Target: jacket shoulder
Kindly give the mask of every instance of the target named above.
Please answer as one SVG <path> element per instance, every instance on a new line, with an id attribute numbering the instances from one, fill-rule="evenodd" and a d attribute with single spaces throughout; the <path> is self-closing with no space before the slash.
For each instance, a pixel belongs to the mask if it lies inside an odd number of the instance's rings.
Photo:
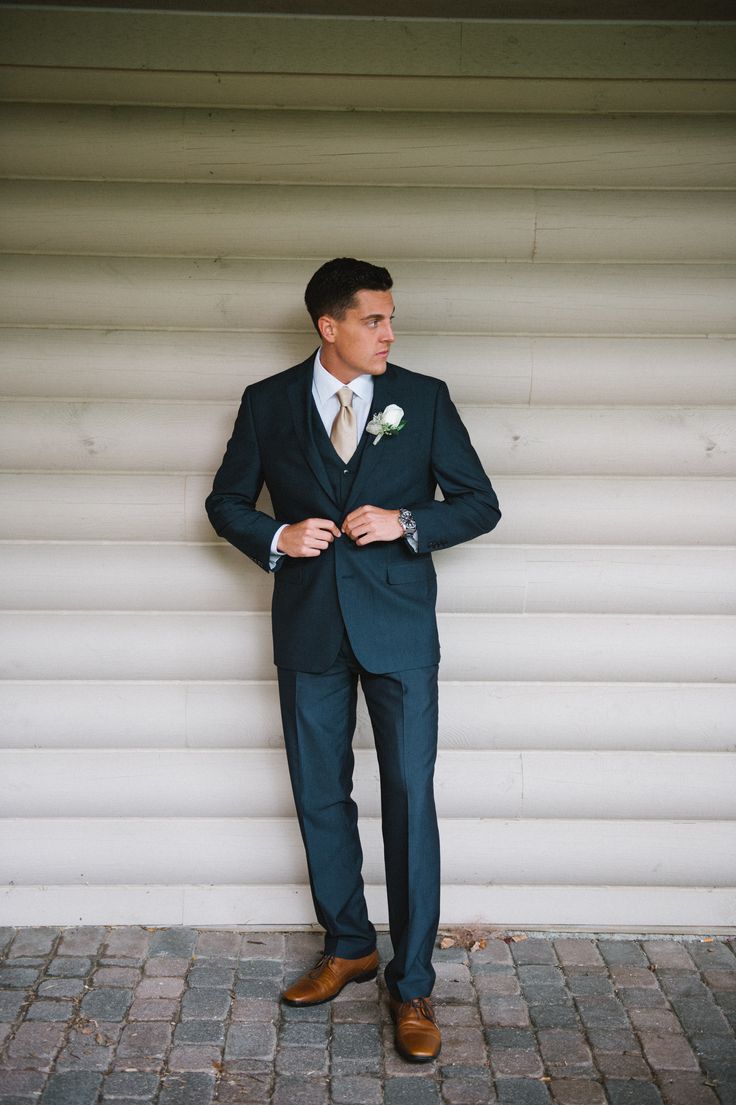
<path id="1" fill-rule="evenodd" d="M 443 380 L 439 378 L 411 370 L 405 368 L 390 362 L 389 367 L 395 375 L 397 381 L 402 383 L 409 388 L 413 387 L 425 390 L 433 393 L 440 389 L 444 384 Z"/>

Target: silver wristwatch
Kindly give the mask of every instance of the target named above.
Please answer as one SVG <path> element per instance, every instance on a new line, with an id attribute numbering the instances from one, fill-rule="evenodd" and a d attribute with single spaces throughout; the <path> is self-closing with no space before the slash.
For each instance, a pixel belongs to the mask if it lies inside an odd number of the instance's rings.
<path id="1" fill-rule="evenodd" d="M 404 537 L 414 535 L 417 530 L 417 524 L 410 510 L 405 508 L 400 508 L 398 520 L 404 531 Z"/>

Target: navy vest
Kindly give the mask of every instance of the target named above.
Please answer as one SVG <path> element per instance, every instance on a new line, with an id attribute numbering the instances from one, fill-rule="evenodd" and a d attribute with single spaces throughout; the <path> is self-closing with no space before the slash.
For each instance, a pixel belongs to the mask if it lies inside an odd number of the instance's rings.
<path id="1" fill-rule="evenodd" d="M 316 405 L 313 400 L 310 405 L 311 429 L 314 440 L 324 462 L 338 506 L 343 507 L 347 501 L 360 464 L 361 456 L 370 435 L 364 433 L 359 440 L 356 451 L 347 463 L 343 462 L 336 452 L 317 410 Z"/>

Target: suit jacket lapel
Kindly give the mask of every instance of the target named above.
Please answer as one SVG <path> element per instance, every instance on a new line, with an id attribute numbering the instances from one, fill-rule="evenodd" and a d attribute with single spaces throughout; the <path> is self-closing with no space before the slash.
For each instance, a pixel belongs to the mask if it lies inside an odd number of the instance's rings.
<path id="1" fill-rule="evenodd" d="M 364 432 L 368 439 L 363 449 L 355 479 L 345 509 L 346 515 L 357 506 L 365 504 L 360 499 L 365 494 L 364 489 L 372 478 L 376 468 L 386 456 L 386 451 L 382 447 L 383 442 L 375 443 L 375 437 Z M 373 414 L 381 411 L 390 403 L 396 400 L 391 394 L 393 379 L 393 374 L 390 364 L 383 375 L 375 377 L 373 395 L 369 420 Z"/>
<path id="2" fill-rule="evenodd" d="M 313 357 L 303 364 L 299 378 L 288 387 L 288 396 L 291 407 L 293 423 L 297 438 L 308 463 L 314 475 L 327 495 L 335 503 L 335 497 L 324 462 L 314 441 L 311 427 L 310 410 L 312 401 Z"/>

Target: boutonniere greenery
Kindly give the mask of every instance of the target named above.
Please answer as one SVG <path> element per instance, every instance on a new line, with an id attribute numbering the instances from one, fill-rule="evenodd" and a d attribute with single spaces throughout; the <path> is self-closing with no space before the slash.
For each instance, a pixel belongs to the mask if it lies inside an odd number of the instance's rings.
<path id="1" fill-rule="evenodd" d="M 374 414 L 366 426 L 367 432 L 376 436 L 372 444 L 376 446 L 383 436 L 392 436 L 398 433 L 405 426 L 404 413 L 402 408 L 394 404 L 390 404 L 382 411 Z"/>

